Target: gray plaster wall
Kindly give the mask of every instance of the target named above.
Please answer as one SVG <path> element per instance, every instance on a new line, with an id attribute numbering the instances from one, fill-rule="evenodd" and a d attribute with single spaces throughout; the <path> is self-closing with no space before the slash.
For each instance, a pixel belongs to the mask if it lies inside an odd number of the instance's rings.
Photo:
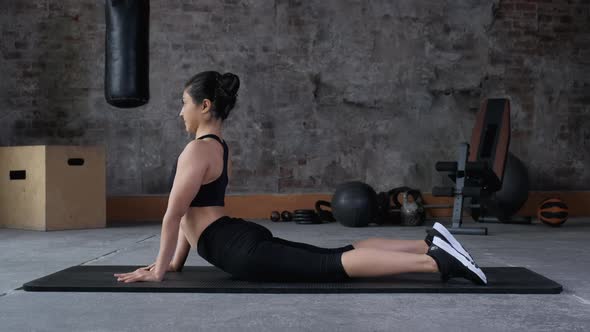
<path id="1" fill-rule="evenodd" d="M 178 117 L 183 83 L 192 75 L 203 70 L 231 71 L 240 76 L 242 83 L 237 106 L 226 122 L 224 137 L 229 143 L 235 170 L 228 193 L 270 193 L 331 192 L 339 182 L 362 179 L 380 191 L 404 184 L 427 191 L 444 180 L 434 169 L 435 161 L 454 159 L 456 144 L 468 140 L 482 98 L 509 97 L 512 109 L 512 152 L 523 159 L 529 170 L 533 190 L 587 190 L 590 176 L 590 7 L 589 1 L 509 1 L 395 0 L 226 1 L 151 0 L 150 51 L 150 103 L 135 109 L 117 109 L 107 104 L 103 95 L 105 22 L 103 1 L 87 0 L 0 0 L 0 146 L 41 144 L 104 145 L 107 150 L 107 193 L 112 195 L 169 193 L 168 177 L 176 157 L 190 139 Z"/>

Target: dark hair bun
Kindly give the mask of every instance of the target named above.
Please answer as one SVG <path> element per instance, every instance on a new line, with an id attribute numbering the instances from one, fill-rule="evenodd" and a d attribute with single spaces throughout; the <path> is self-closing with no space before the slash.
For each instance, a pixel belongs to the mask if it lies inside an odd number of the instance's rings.
<path id="1" fill-rule="evenodd" d="M 219 76 L 218 82 L 218 86 L 215 97 L 216 101 L 215 103 L 219 110 L 221 118 L 225 120 L 234 106 L 236 102 L 238 89 L 239 89 L 240 83 L 238 76 L 232 73 L 226 73 Z"/>
<path id="2" fill-rule="evenodd" d="M 236 97 L 240 84 L 240 82 L 238 76 L 232 73 L 226 73 L 222 75 L 221 76 L 220 83 L 221 87 L 225 93 L 228 97 Z"/>

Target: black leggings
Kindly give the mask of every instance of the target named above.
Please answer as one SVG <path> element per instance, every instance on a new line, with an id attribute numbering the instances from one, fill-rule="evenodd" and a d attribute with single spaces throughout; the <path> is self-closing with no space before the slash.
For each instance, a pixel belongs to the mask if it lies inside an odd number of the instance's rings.
<path id="1" fill-rule="evenodd" d="M 214 222 L 205 229 L 198 241 L 197 249 L 200 256 L 213 265 L 229 273 L 237 279 L 257 281 L 340 281 L 348 278 L 341 262 L 342 253 L 354 249 L 352 245 L 336 248 L 322 248 L 304 243 L 294 242 L 275 237 L 268 229 L 258 224 L 240 219 L 225 216 Z"/>

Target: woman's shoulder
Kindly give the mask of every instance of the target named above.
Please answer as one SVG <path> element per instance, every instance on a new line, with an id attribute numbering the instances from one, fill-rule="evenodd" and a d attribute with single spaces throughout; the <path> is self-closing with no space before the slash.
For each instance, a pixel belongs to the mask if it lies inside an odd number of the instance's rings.
<path id="1" fill-rule="evenodd" d="M 206 141 L 204 140 L 192 140 L 191 142 L 187 143 L 181 155 L 185 153 L 192 155 L 209 155 L 217 152 L 220 146 L 218 142 L 213 140 Z"/>
<path id="2" fill-rule="evenodd" d="M 186 145 L 179 157 L 180 158 L 185 158 L 196 157 L 205 154 L 209 153 L 209 146 L 201 141 L 195 140 L 193 140 Z"/>

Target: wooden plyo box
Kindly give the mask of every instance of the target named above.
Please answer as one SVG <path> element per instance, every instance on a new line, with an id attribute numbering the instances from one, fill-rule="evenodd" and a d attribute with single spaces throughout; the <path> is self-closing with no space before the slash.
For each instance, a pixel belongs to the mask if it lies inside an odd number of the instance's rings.
<path id="1" fill-rule="evenodd" d="M 106 183 L 105 150 L 104 146 L 26 146 L 0 147 L 0 227 L 45 231 L 56 230 L 98 228 L 106 228 Z"/>

